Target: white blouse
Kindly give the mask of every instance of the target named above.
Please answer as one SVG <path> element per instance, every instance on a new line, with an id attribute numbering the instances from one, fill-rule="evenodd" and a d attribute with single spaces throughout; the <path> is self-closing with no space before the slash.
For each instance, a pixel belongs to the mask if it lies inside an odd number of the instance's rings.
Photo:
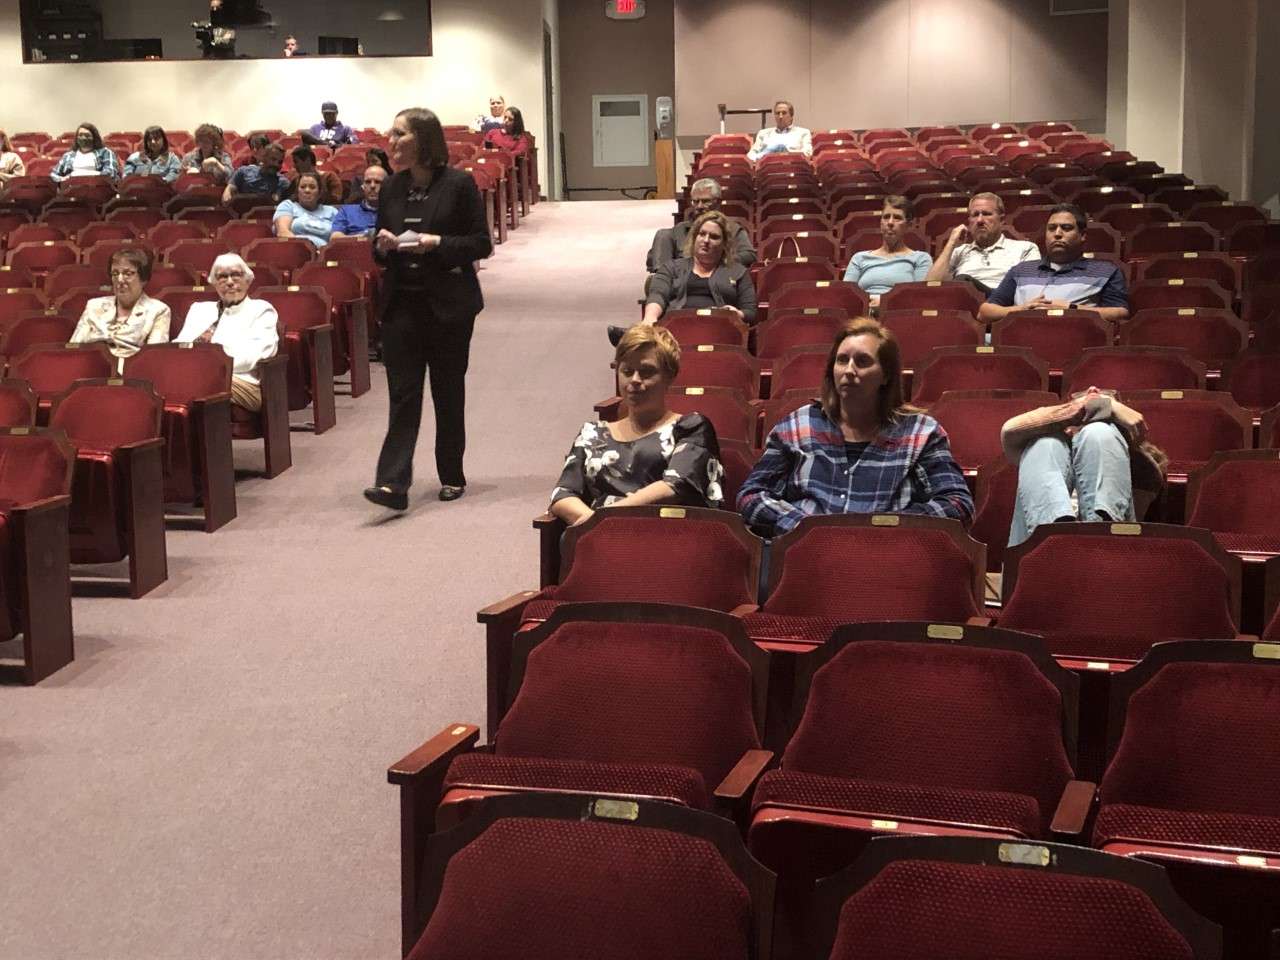
<path id="1" fill-rule="evenodd" d="M 88 301 L 69 343 L 105 342 L 113 356 L 122 359 L 132 356 L 145 344 L 169 342 L 170 310 L 167 305 L 143 294 L 127 317 L 118 318 L 116 301 L 113 296 L 94 298 Z"/>

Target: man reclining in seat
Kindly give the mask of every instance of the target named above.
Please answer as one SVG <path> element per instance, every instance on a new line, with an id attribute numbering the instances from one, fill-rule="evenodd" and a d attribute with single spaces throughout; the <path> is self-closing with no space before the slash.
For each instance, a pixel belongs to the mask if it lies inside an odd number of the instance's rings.
<path id="1" fill-rule="evenodd" d="M 752 147 L 746 156 L 753 164 L 766 154 L 785 152 L 800 153 L 809 158 L 812 154 L 811 130 L 793 124 L 795 112 L 793 104 L 785 100 L 777 100 L 774 105 L 775 126 L 762 128 L 757 134 Z"/>
<path id="2" fill-rule="evenodd" d="M 994 193 L 985 192 L 974 195 L 969 202 L 967 222 L 954 228 L 925 278 L 930 281 L 960 280 L 969 282 L 986 295 L 997 287 L 1011 268 L 1020 263 L 1041 260 L 1040 250 L 1034 242 L 1009 238 L 1004 231 L 1004 202 Z"/>

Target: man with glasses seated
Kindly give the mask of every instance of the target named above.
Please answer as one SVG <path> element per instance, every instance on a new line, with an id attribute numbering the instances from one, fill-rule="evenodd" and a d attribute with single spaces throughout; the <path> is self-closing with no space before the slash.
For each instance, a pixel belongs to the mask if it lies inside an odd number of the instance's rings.
<path id="1" fill-rule="evenodd" d="M 365 170 L 361 183 L 364 198 L 359 202 L 341 206 L 333 222 L 333 229 L 329 239 L 351 236 L 372 236 L 375 229 L 379 196 L 382 185 L 388 174 L 384 168 L 378 165 L 371 165 Z"/>
<path id="2" fill-rule="evenodd" d="M 248 289 L 254 278 L 254 273 L 239 255 L 227 252 L 214 260 L 208 278 L 218 294 L 218 301 L 197 302 L 191 305 L 183 326 L 175 342 L 217 343 L 233 361 L 231 396 L 233 404 L 257 412 L 262 406 L 261 390 L 257 374 L 258 365 L 278 352 L 277 312 L 273 305 L 265 301 L 248 297 Z"/>
<path id="3" fill-rule="evenodd" d="M 143 249 L 127 248 L 114 252 L 109 262 L 109 280 L 113 295 L 89 299 L 68 343 L 104 342 L 113 356 L 123 360 L 137 353 L 144 344 L 168 342 L 171 318 L 170 309 L 167 305 L 146 295 L 142 289 L 151 277 L 152 256 Z"/>

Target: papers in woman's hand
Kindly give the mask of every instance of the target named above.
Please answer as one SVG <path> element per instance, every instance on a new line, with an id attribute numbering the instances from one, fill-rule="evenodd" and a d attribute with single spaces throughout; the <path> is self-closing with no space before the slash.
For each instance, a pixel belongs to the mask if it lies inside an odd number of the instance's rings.
<path id="1" fill-rule="evenodd" d="M 421 234 L 411 230 L 406 230 L 397 236 L 398 249 L 414 249 L 418 248 L 421 238 Z"/>

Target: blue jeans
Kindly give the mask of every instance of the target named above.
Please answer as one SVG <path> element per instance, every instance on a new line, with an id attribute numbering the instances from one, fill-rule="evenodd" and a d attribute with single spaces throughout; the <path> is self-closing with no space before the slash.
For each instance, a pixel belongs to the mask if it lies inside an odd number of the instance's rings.
<path id="1" fill-rule="evenodd" d="M 1128 443 L 1122 431 L 1111 422 L 1085 424 L 1071 437 L 1056 435 L 1041 437 L 1028 444 L 1020 458 L 1017 497 L 1010 530 L 1009 546 L 1013 547 L 1027 539 L 1038 525 L 1077 515 L 1069 494 L 1075 490 L 1078 505 L 1078 518 L 1083 521 L 1131 521 L 1135 517 Z"/>

